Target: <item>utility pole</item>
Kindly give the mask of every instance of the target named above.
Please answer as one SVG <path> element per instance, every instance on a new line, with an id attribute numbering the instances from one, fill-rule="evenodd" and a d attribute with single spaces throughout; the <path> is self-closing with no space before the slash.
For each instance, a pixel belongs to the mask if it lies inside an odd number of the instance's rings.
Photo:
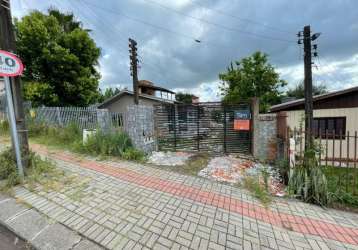
<path id="1" fill-rule="evenodd" d="M 26 168 L 28 165 L 29 145 L 28 144 L 28 132 L 26 127 L 25 118 L 25 114 L 23 106 L 23 101 L 21 84 L 21 80 L 20 76 L 10 78 L 11 82 L 11 89 L 6 91 L 12 91 L 14 106 L 16 124 L 20 147 L 23 155 L 22 160 L 22 165 Z M 16 55 L 15 33 L 14 32 L 10 8 L 10 0 L 0 0 L 0 49 L 11 52 Z"/>
<path id="2" fill-rule="evenodd" d="M 137 106 L 139 102 L 139 93 L 138 80 L 138 76 L 137 71 L 138 67 L 137 62 L 138 64 L 137 53 L 137 42 L 134 40 L 130 38 L 129 39 L 129 45 L 130 51 L 129 49 L 130 55 L 130 65 L 131 74 L 133 81 L 134 100 L 134 102 Z"/>
<path id="3" fill-rule="evenodd" d="M 301 38 L 302 34 L 300 31 L 298 34 L 299 39 L 297 44 L 302 44 L 302 40 L 303 40 L 304 50 L 304 85 L 305 107 L 305 150 L 311 149 L 313 145 L 313 106 L 312 83 L 312 48 L 311 41 L 315 40 L 319 37 L 320 33 L 316 33 L 311 36 L 311 30 L 309 25 L 304 27 L 303 34 L 303 39 Z M 317 50 L 317 45 L 314 45 L 314 49 Z M 314 56 L 317 57 L 317 52 L 314 52 Z"/>

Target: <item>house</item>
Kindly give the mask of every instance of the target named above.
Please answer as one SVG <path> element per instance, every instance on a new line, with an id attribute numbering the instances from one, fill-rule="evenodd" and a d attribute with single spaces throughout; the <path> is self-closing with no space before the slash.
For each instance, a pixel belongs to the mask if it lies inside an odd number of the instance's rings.
<path id="1" fill-rule="evenodd" d="M 139 105 L 150 106 L 161 104 L 161 103 L 166 104 L 172 104 L 176 103 L 175 98 L 175 92 L 162 87 L 156 86 L 151 82 L 147 80 L 140 80 L 138 85 L 139 93 Z M 134 104 L 134 93 L 128 90 L 124 90 L 116 95 L 106 100 L 97 107 L 100 109 L 107 109 L 111 112 L 123 113 L 127 111 L 127 107 Z"/>
<path id="2" fill-rule="evenodd" d="M 313 133 L 317 140 L 321 139 L 321 140 L 327 149 L 324 153 L 330 158 L 344 158 L 348 155 L 351 159 L 357 149 L 355 146 L 355 132 L 358 131 L 358 86 L 351 88 L 319 95 L 313 97 L 313 104 L 314 110 L 313 114 L 314 118 L 313 127 Z M 298 129 L 302 126 L 304 131 L 304 98 L 295 100 L 272 106 L 270 110 L 271 113 L 278 113 L 287 117 L 286 120 L 287 126 L 291 129 Z M 346 136 L 349 132 L 350 137 Z"/>

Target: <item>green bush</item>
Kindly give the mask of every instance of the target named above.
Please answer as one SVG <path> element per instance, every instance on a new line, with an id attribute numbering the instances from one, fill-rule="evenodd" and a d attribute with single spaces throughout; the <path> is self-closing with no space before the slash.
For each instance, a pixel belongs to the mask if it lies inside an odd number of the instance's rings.
<path id="1" fill-rule="evenodd" d="M 9 122 L 6 120 L 0 120 L 0 135 L 4 135 L 9 133 Z"/>
<path id="2" fill-rule="evenodd" d="M 0 180 L 6 180 L 6 187 L 11 187 L 16 185 L 20 183 L 20 179 L 18 175 L 16 164 L 16 160 L 15 155 L 12 149 L 4 150 L 0 155 Z M 38 176 L 43 174 L 52 172 L 55 169 L 53 164 L 48 161 L 43 160 L 32 152 L 30 152 L 28 160 L 29 164 L 28 168 L 26 170 L 26 174 L 33 176 Z"/>
<path id="3" fill-rule="evenodd" d="M 122 153 L 121 157 L 126 160 L 132 160 L 141 162 L 145 160 L 145 156 L 144 152 L 141 151 L 134 148 L 130 148 L 128 149 Z"/>
<path id="4" fill-rule="evenodd" d="M 145 154 L 141 151 L 134 148 L 129 137 L 126 133 L 117 131 L 116 132 L 106 133 L 100 130 L 98 130 L 94 135 L 90 136 L 85 144 L 77 143 L 76 149 L 81 152 L 93 155 L 111 156 L 115 156 L 120 157 L 124 159 L 129 160 L 143 161 L 145 158 Z"/>
<path id="5" fill-rule="evenodd" d="M 106 133 L 100 130 L 99 129 L 96 133 L 88 138 L 86 143 L 82 147 L 85 152 L 96 155 L 100 155 L 121 156 L 123 152 L 132 147 L 132 144 L 130 139 L 125 133 L 119 132 Z"/>

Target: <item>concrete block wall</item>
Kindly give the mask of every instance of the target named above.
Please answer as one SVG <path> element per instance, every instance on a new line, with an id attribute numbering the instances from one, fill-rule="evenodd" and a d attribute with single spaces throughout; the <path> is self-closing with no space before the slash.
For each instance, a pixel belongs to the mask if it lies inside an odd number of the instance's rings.
<path id="1" fill-rule="evenodd" d="M 135 147 L 147 153 L 153 152 L 156 148 L 156 145 L 154 135 L 154 107 L 145 105 L 131 105 L 127 107 L 127 110 L 124 115 L 124 131 L 128 134 L 132 141 Z"/>
<path id="2" fill-rule="evenodd" d="M 254 136 L 254 157 L 261 160 L 273 161 L 276 160 L 277 156 L 278 141 L 277 136 L 277 114 L 259 114 L 255 119 L 254 123 L 256 123 L 256 133 Z"/>

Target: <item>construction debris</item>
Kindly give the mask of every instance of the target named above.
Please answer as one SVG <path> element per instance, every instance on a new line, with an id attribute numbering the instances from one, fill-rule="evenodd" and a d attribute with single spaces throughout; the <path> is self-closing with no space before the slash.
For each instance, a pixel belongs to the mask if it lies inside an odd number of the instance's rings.
<path id="1" fill-rule="evenodd" d="M 148 161 L 148 163 L 164 166 L 181 166 L 185 164 L 186 162 L 193 154 L 185 152 L 153 152 Z"/>
<path id="2" fill-rule="evenodd" d="M 281 183 L 281 180 L 278 172 L 274 170 L 274 168 L 268 165 L 265 165 L 246 159 L 237 158 L 231 155 L 225 156 L 217 157 L 211 159 L 207 167 L 201 170 L 198 174 L 199 176 L 203 177 L 217 181 L 230 183 L 233 184 L 243 184 L 245 178 L 249 177 L 257 179 L 264 185 L 265 181 L 265 174 L 267 179 L 268 188 L 270 192 L 275 195 L 280 196 L 284 195 L 284 187 Z"/>

